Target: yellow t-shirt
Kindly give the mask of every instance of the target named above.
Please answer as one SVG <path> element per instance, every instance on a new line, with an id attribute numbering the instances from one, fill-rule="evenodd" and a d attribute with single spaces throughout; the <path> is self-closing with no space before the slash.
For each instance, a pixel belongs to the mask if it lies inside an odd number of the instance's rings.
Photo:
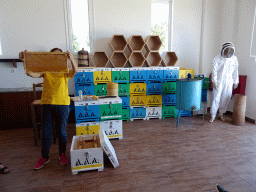
<path id="1" fill-rule="evenodd" d="M 41 99 L 41 104 L 61 105 L 70 105 L 70 98 L 68 92 L 68 79 L 70 78 L 70 74 L 68 73 L 44 73 L 43 76 L 44 76 L 43 89 Z"/>

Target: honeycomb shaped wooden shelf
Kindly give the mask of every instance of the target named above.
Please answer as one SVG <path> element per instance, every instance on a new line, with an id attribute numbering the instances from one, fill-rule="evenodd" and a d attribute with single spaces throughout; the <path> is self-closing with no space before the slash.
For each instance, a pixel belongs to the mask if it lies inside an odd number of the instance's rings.
<path id="1" fill-rule="evenodd" d="M 150 52 L 147 58 L 146 59 L 148 66 L 159 66 L 161 63 L 162 59 L 159 53 L 160 52 Z"/>
<path id="2" fill-rule="evenodd" d="M 130 57 L 129 60 L 130 63 L 132 67 L 141 67 L 143 64 L 145 60 L 145 59 L 142 53 L 140 52 L 133 52 Z"/>
<path id="3" fill-rule="evenodd" d="M 110 45 L 114 52 L 115 51 L 119 51 L 123 52 L 127 44 L 127 42 L 124 36 L 122 35 L 113 35 L 112 39 L 110 41 Z"/>
<path id="4" fill-rule="evenodd" d="M 122 52 L 114 52 L 112 55 L 110 60 L 114 68 L 115 67 L 124 67 L 126 65 L 127 59 L 124 53 Z"/>
<path id="5" fill-rule="evenodd" d="M 174 66 L 176 63 L 178 59 L 175 52 L 166 52 L 163 58 L 163 61 L 166 66 Z"/>
<path id="6" fill-rule="evenodd" d="M 128 45 L 129 44 L 133 52 L 134 51 L 142 51 L 143 48 L 145 43 L 142 37 L 143 36 L 138 35 L 134 35 L 130 37 L 129 41 Z"/>
<path id="7" fill-rule="evenodd" d="M 97 67 L 106 67 L 109 60 L 108 57 L 105 52 L 95 52 L 92 57 L 91 59 L 94 66 Z"/>
<path id="8" fill-rule="evenodd" d="M 159 51 L 160 47 L 161 47 L 162 43 L 159 36 L 155 35 L 149 35 L 151 36 L 147 36 L 145 40 L 146 45 L 147 45 L 150 51 Z"/>
<path id="9" fill-rule="evenodd" d="M 142 52 L 145 58 L 147 58 L 150 52 L 150 51 L 147 45 L 145 43 L 144 46 L 142 50 Z"/>
<path id="10" fill-rule="evenodd" d="M 127 58 L 128 60 L 131 54 L 132 54 L 132 50 L 129 44 L 127 44 L 127 46 L 125 48 L 124 53 Z"/>

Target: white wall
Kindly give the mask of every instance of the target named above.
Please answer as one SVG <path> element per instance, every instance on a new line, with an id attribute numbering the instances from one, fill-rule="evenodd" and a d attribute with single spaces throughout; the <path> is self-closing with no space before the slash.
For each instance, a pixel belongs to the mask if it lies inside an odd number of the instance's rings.
<path id="1" fill-rule="evenodd" d="M 151 14 L 151 0 L 128 0 L 130 1 L 124 0 L 110 0 L 106 1 L 98 0 L 93 0 L 94 14 L 94 18 L 95 38 L 93 42 L 94 46 L 94 50 L 91 52 L 98 51 L 106 51 L 108 56 L 111 56 L 112 51 L 109 45 L 109 42 L 114 34 L 120 34 L 124 35 L 127 40 L 129 39 L 131 35 L 140 35 L 144 38 L 149 35 L 150 35 L 151 31 L 151 20 L 150 22 Z"/>
<path id="2" fill-rule="evenodd" d="M 201 28 L 202 6 L 202 0 L 173 0 L 173 38 L 172 51 L 176 52 L 178 59 L 176 66 L 184 68 L 188 68 L 195 69 L 195 74 L 199 74 L 199 62 L 200 46 Z"/>
<path id="3" fill-rule="evenodd" d="M 65 25 L 64 16 L 63 1 L 53 0 L 39 0 L 35 1 L 27 0 L 15 0 L 11 1 L 0 1 L 0 23 L 1 45 L 2 54 L 0 58 L 18 58 L 18 53 L 26 49 L 29 51 L 49 51 L 51 48 L 58 47 L 66 51 L 66 46 Z M 0 88 L 9 88 L 32 87 L 32 83 L 42 82 L 42 79 L 34 79 L 29 77 L 24 74 L 23 63 L 18 63 L 18 68 L 15 69 L 11 63 L 0 63 Z M 14 69 L 15 73 L 10 73 Z"/>
<path id="4" fill-rule="evenodd" d="M 250 51 L 252 32 L 256 2 L 253 0 L 241 1 L 237 0 L 237 5 L 236 20 L 237 18 L 236 28 L 234 31 L 234 37 L 236 44 L 235 43 L 236 51 L 236 56 L 238 57 L 239 65 L 239 74 L 243 75 L 247 75 L 247 80 L 246 91 L 247 99 L 246 116 L 253 119 L 256 119 L 256 90 L 255 86 L 256 78 L 255 72 L 256 70 L 256 66 L 255 59 L 250 56 Z"/>

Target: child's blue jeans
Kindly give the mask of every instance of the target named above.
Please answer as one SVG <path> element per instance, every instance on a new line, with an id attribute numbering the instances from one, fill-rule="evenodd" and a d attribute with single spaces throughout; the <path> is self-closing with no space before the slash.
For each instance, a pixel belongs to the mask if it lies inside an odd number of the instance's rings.
<path id="1" fill-rule="evenodd" d="M 52 133 L 52 129 L 53 121 L 55 121 L 55 126 L 56 132 L 58 139 L 59 150 L 59 154 L 65 153 L 66 149 L 67 139 L 67 135 L 66 128 L 69 115 L 69 105 L 41 105 L 42 113 L 42 148 L 41 153 L 43 158 L 48 159 L 49 157 L 49 151 L 51 144 Z"/>

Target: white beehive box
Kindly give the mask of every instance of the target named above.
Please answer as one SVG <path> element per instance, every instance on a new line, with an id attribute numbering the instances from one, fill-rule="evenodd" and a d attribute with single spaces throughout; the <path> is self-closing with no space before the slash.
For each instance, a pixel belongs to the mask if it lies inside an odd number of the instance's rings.
<path id="1" fill-rule="evenodd" d="M 114 167 L 115 168 L 119 166 L 119 165 L 115 151 L 112 145 L 104 132 L 100 129 L 99 134 L 89 135 L 77 136 L 73 136 L 70 152 L 71 165 L 71 169 L 73 174 L 76 174 L 81 171 L 95 170 L 96 169 L 99 171 L 103 171 L 104 167 L 103 151 L 106 153 L 111 162 Z M 93 146 L 88 148 L 84 147 L 83 146 L 81 150 L 79 147 L 79 142 L 81 137 L 83 140 L 90 141 L 94 139 L 94 135 L 97 138 L 94 142 Z M 95 142 L 97 146 L 95 148 Z M 89 144 L 87 143 L 88 144 L 83 144 L 85 145 Z"/>
<path id="2" fill-rule="evenodd" d="M 117 138 L 122 139 L 123 137 L 123 133 L 122 120 L 111 120 L 107 121 L 104 121 L 100 122 L 100 127 L 105 133 L 109 139 L 112 139 Z"/>
<path id="3" fill-rule="evenodd" d="M 151 118 L 157 118 L 161 119 L 162 117 L 162 107 L 148 107 L 150 108 L 146 108 L 146 119 L 149 120 Z"/>

